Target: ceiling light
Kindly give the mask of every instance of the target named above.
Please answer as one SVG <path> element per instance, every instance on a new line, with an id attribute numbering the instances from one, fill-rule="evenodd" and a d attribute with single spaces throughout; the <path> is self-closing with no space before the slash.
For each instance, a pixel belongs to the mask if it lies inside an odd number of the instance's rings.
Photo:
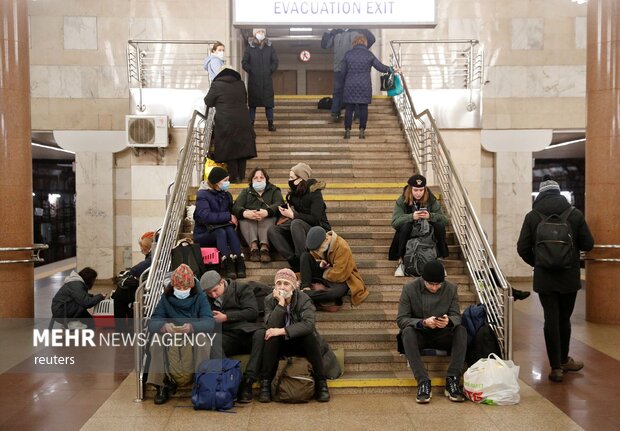
<path id="1" fill-rule="evenodd" d="M 304 27 L 293 27 L 289 29 L 291 33 L 292 32 L 312 32 L 312 28 Z"/>

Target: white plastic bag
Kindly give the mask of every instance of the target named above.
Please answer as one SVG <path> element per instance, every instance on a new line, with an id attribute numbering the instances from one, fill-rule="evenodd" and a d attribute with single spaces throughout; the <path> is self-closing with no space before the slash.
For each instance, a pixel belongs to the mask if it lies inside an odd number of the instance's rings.
<path id="1" fill-rule="evenodd" d="M 492 353 L 488 358 L 482 358 L 464 372 L 464 393 L 472 402 L 493 405 L 509 405 L 516 404 L 520 401 L 518 377 L 520 367 L 516 365 L 511 361 L 504 361 L 496 355 Z"/>

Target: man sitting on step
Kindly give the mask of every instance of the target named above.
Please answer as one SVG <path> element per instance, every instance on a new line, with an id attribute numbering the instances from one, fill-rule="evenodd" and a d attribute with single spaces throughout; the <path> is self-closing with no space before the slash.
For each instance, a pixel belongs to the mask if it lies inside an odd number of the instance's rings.
<path id="1" fill-rule="evenodd" d="M 357 305 L 363 302 L 367 297 L 369 293 L 359 272 L 354 258 L 348 243 L 333 231 L 326 232 L 321 226 L 314 226 L 308 232 L 306 239 L 307 252 L 302 253 L 300 261 L 301 288 L 313 301 L 318 310 L 331 311 L 338 311 L 342 303 L 342 298 L 350 291 L 352 304 Z"/>
<path id="2" fill-rule="evenodd" d="M 248 403 L 252 401 L 252 386 L 258 375 L 261 365 L 262 354 L 264 343 L 265 329 L 262 324 L 257 323 L 258 313 L 257 303 L 252 287 L 248 284 L 237 280 L 223 279 L 218 272 L 213 270 L 205 273 L 200 280 L 200 285 L 207 296 L 213 311 L 213 316 L 216 322 L 222 324 L 222 340 L 221 345 L 223 352 L 226 356 L 249 353 L 250 357 L 245 370 L 244 378 L 239 388 L 237 401 L 241 403 Z"/>
<path id="3" fill-rule="evenodd" d="M 421 351 L 427 348 L 451 351 L 451 360 L 448 368 L 444 393 L 451 401 L 462 402 L 464 398 L 460 386 L 460 379 L 463 371 L 467 344 L 467 331 L 462 325 L 457 286 L 445 280 L 445 271 L 441 261 L 436 260 L 428 262 L 424 267 L 422 275 L 404 286 L 400 299 L 397 320 L 405 354 L 418 384 L 417 403 L 429 403 L 432 396 L 430 379 L 421 356 Z"/>

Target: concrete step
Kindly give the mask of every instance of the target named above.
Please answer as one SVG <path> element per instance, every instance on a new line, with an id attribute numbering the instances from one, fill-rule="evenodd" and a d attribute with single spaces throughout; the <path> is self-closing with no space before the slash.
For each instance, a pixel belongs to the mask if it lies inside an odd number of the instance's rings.
<path id="1" fill-rule="evenodd" d="M 315 149 L 309 151 L 300 147 L 298 150 L 285 151 L 281 152 L 270 151 L 267 158 L 262 159 L 277 162 L 295 163 L 302 159 L 312 167 L 314 161 L 319 161 L 324 164 L 329 164 L 329 162 L 350 163 L 357 164 L 366 162 L 370 160 L 377 163 L 384 153 L 360 151 L 357 152 L 353 151 L 345 153 L 341 151 L 333 151 L 326 149 L 320 151 Z M 390 152 L 390 159 L 395 162 L 410 161 L 410 153 L 403 149 L 403 151 L 398 151 Z M 259 151 L 259 155 L 255 161 L 261 161 L 262 154 Z"/>
<path id="2" fill-rule="evenodd" d="M 317 121 L 320 124 L 296 124 L 296 128 L 289 124 L 285 126 L 277 124 L 280 128 L 275 132 L 268 132 L 266 123 L 262 126 L 257 124 L 255 130 L 257 137 L 281 138 L 289 136 L 307 137 L 312 136 L 332 136 L 336 137 L 340 136 L 340 140 L 343 144 L 352 145 L 356 141 L 364 141 L 358 139 L 355 135 L 349 140 L 342 139 L 343 135 L 343 126 L 335 124 L 330 127 Z M 378 136 L 391 136 L 400 140 L 404 139 L 403 133 L 398 123 L 391 123 L 387 126 L 381 122 L 369 122 L 366 131 L 367 138 Z M 338 135 L 337 131 L 342 132 Z"/>
<path id="3" fill-rule="evenodd" d="M 328 135 L 298 136 L 286 136 L 258 135 L 256 141 L 258 154 L 267 151 L 271 153 L 276 153 L 282 151 L 298 151 L 302 150 L 311 151 L 323 151 L 327 149 L 333 152 L 341 153 L 345 154 L 353 152 L 383 152 L 387 151 L 394 152 L 411 152 L 405 138 L 397 135 L 391 135 L 369 136 L 364 141 L 356 140 L 349 140 L 346 142 L 341 142 L 342 135 L 333 133 Z"/>

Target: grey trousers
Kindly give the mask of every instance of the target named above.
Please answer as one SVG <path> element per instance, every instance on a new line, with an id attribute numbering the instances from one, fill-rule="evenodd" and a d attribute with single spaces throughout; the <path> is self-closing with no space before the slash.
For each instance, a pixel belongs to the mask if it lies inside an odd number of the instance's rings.
<path id="1" fill-rule="evenodd" d="M 274 225 L 269 228 L 268 235 L 270 242 L 283 257 L 288 260 L 296 257 L 298 260 L 305 249 L 306 236 L 311 227 L 308 223 L 300 219 L 294 219 L 280 225 Z"/>
<path id="2" fill-rule="evenodd" d="M 245 220 L 247 219 L 240 220 L 239 224 L 241 233 L 248 245 L 255 241 L 261 244 L 269 244 L 268 231 L 271 227 L 275 225 L 276 219 L 275 217 L 269 217 L 259 221 L 253 220 Z"/>

